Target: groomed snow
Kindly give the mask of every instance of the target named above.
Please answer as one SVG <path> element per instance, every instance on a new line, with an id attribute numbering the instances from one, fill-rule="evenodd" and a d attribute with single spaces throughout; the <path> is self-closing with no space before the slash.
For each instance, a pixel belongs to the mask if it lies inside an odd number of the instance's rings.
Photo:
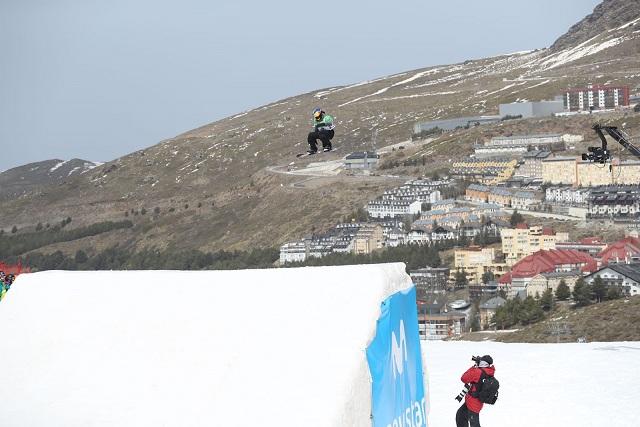
<path id="1" fill-rule="evenodd" d="M 47 272 L 21 275 L 0 305 L 2 376 L 0 383 L 0 426 L 86 427 L 120 426 L 369 426 L 371 389 L 365 349 L 373 338 L 382 300 L 394 293 L 412 286 L 403 264 L 210 272 L 145 271 L 121 272 Z"/>
<path id="2" fill-rule="evenodd" d="M 628 427 L 638 425 L 637 385 L 640 379 L 637 363 L 640 353 L 640 342 L 572 344 L 506 344 L 490 342 L 423 342 L 423 349 L 428 371 L 431 407 L 429 427 L 455 426 L 455 413 L 460 405 L 454 398 L 462 389 L 461 374 L 471 366 L 470 356 L 489 354 L 493 357 L 496 368 L 496 377 L 500 382 L 500 396 L 495 406 L 485 405 L 480 416 L 481 426 L 554 427 L 576 426 L 585 427 Z"/>

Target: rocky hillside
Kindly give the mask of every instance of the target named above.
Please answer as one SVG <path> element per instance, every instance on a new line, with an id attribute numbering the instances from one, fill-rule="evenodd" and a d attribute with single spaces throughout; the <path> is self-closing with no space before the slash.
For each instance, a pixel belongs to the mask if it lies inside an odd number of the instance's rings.
<path id="1" fill-rule="evenodd" d="M 39 222 L 53 223 L 69 216 L 73 218 L 72 226 L 80 226 L 106 220 L 133 219 L 136 227 L 56 247 L 66 251 L 95 248 L 116 244 L 137 248 L 174 246 L 187 248 L 226 249 L 271 246 L 329 226 L 390 186 L 396 186 L 403 177 L 378 176 L 362 177 L 350 176 L 336 168 L 301 169 L 318 160 L 338 160 L 351 151 L 369 148 L 373 145 L 372 134 L 377 131 L 376 148 L 393 145 L 413 148 L 400 154 L 425 156 L 427 164 L 401 173 L 409 175 L 430 173 L 434 168 L 442 169 L 455 156 L 468 152 L 473 141 L 491 135 L 514 132 L 524 128 L 541 130 L 537 120 L 522 120 L 446 134 L 434 141 L 408 143 L 414 122 L 460 116 L 497 113 L 498 103 L 527 99 L 548 99 L 561 94 L 564 88 L 592 83 L 623 84 L 637 87 L 640 83 L 640 21 L 601 32 L 584 43 L 567 42 L 564 47 L 517 53 L 410 71 L 342 87 L 331 87 L 283 100 L 215 122 L 112 161 L 70 179 L 58 186 L 24 196 L 14 202 L 0 205 L 0 228 L 29 230 Z M 319 105 L 336 116 L 338 125 L 334 146 L 341 150 L 318 158 L 296 159 L 295 154 L 305 150 L 311 110 Z M 592 132 L 583 117 L 544 122 L 544 131 L 562 131 L 566 129 L 592 137 Z M 619 2 L 607 1 L 601 6 L 605 9 Z M 397 156 L 399 150 L 389 150 L 387 155 Z"/>
<path id="2" fill-rule="evenodd" d="M 66 161 L 55 159 L 32 163 L 10 169 L 0 173 L 0 198 L 4 200 L 10 199 L 37 192 L 42 191 L 51 186 L 62 184 L 66 181 L 83 174 L 100 165 L 99 163 L 78 159 L 74 159 Z"/>
<path id="3" fill-rule="evenodd" d="M 551 46 L 551 50 L 558 51 L 582 43 L 598 35 L 604 31 L 613 30 L 636 20 L 640 19 L 640 2 L 637 0 L 605 0 L 597 6 L 592 13 L 570 28 L 568 32 L 562 36 Z"/>

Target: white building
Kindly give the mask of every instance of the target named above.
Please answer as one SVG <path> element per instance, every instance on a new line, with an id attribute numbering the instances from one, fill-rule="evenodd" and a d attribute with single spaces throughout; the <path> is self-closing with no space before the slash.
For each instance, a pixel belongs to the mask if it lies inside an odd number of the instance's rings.
<path id="1" fill-rule="evenodd" d="M 316 241 L 309 239 L 305 239 L 300 241 L 286 243 L 280 247 L 280 263 L 283 264 L 294 262 L 304 262 L 307 258 L 314 257 L 320 258 L 329 254 L 333 251 L 333 246 L 335 242 L 333 240 L 329 243 L 325 242 Z"/>
<path id="2" fill-rule="evenodd" d="M 373 152 L 368 152 L 356 152 L 349 154 L 345 159 L 344 164 L 346 170 L 359 169 L 369 170 L 376 167 L 378 163 L 380 157 L 377 153 Z"/>
<path id="3" fill-rule="evenodd" d="M 540 198 L 535 192 L 529 191 L 518 191 L 511 197 L 511 204 L 514 209 L 523 210 L 528 210 L 534 206 L 538 206 L 540 202 Z"/>
<path id="4" fill-rule="evenodd" d="M 582 206 L 587 205 L 590 193 L 590 189 L 584 188 L 560 187 L 548 187 L 545 192 L 545 201 L 551 203 L 573 205 L 580 205 Z"/>
<path id="5" fill-rule="evenodd" d="M 592 284 L 596 277 L 596 276 L 600 276 L 605 286 L 619 286 L 621 290 L 625 295 L 630 296 L 640 295 L 640 266 L 639 262 L 634 264 L 611 264 L 585 277 L 585 281 Z"/>
<path id="6" fill-rule="evenodd" d="M 562 135 L 558 134 L 533 134 L 529 135 L 519 135 L 496 137 L 494 137 L 484 145 L 489 146 L 514 146 L 518 145 L 525 146 L 541 146 L 557 144 L 562 144 L 564 143 Z"/>
<path id="7" fill-rule="evenodd" d="M 414 228 L 407 234 L 406 241 L 407 244 L 412 244 L 423 245 L 431 243 L 431 232 L 426 230 L 422 228 Z"/>
<path id="8" fill-rule="evenodd" d="M 386 238 L 385 246 L 390 247 L 396 247 L 407 243 L 407 235 L 404 231 L 397 227 L 391 230 L 390 230 Z"/>
<path id="9" fill-rule="evenodd" d="M 417 200 L 412 202 L 404 200 L 382 200 L 378 199 L 368 203 L 366 207 L 370 217 L 375 218 L 385 218 L 387 217 L 392 218 L 397 216 L 410 215 L 415 215 L 421 212 L 422 201 Z"/>
<path id="10" fill-rule="evenodd" d="M 304 241 L 300 241 L 296 242 L 290 242 L 283 244 L 280 248 L 280 264 L 283 264 L 295 262 L 304 262 L 307 257 L 307 249 L 306 245 Z"/>

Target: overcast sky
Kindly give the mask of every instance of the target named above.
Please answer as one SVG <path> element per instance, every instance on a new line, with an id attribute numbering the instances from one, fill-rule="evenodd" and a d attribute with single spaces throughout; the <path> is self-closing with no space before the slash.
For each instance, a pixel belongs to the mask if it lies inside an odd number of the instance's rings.
<path id="1" fill-rule="evenodd" d="M 413 0 L 354 2 L 282 0 L 225 2 L 198 0 L 0 0 L 0 39 L 3 47 L 0 62 L 0 170 L 34 161 L 56 158 L 108 161 L 206 123 L 286 97 L 326 87 L 347 84 L 417 68 L 548 46 L 573 24 L 591 12 L 599 0 Z"/>

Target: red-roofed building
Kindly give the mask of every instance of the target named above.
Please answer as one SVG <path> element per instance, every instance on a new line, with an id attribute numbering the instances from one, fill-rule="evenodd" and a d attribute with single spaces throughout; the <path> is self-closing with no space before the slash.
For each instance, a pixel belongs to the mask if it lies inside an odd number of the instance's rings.
<path id="1" fill-rule="evenodd" d="M 627 237 L 609 245 L 597 255 L 601 259 L 601 264 L 604 265 L 619 263 L 624 263 L 626 264 L 640 260 L 640 238 L 634 237 Z"/>
<path id="2" fill-rule="evenodd" d="M 590 273 L 596 270 L 598 266 L 596 259 L 585 253 L 575 250 L 563 250 L 554 249 L 550 250 L 540 250 L 524 258 L 513 265 L 511 272 L 502 276 L 499 282 L 499 288 L 506 289 L 509 297 L 514 296 L 517 292 L 525 290 L 532 278 L 542 273 L 552 273 L 573 271 L 577 270 L 584 274 Z"/>

